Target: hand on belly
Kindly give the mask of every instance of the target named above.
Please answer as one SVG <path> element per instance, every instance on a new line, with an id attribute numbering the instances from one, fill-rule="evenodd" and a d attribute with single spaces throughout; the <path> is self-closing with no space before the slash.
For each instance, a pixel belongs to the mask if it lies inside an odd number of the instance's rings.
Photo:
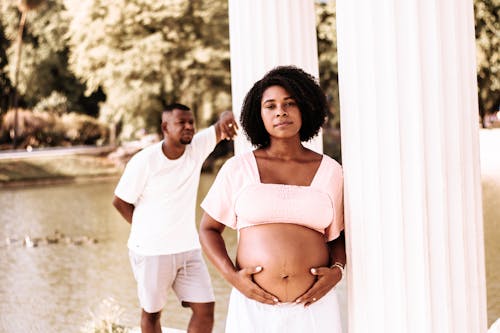
<path id="1" fill-rule="evenodd" d="M 255 283 L 263 289 L 276 296 L 280 302 L 294 302 L 297 298 L 303 294 L 313 285 L 316 280 L 316 277 L 310 273 L 309 266 L 299 272 L 293 269 L 288 269 L 284 267 L 280 270 L 276 270 L 273 265 L 263 265 L 263 270 L 253 276 Z"/>
<path id="2" fill-rule="evenodd" d="M 328 265 L 328 250 L 322 235 L 314 230 L 291 224 L 266 224 L 242 229 L 238 246 L 238 267 L 249 267 L 262 266 L 263 270 L 253 275 L 253 279 L 258 286 L 277 297 L 280 302 L 293 302 L 313 285 L 317 278 L 309 269 Z"/>

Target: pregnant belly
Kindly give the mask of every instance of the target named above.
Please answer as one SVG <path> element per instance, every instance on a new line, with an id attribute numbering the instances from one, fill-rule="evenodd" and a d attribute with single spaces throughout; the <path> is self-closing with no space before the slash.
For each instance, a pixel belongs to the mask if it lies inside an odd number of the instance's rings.
<path id="1" fill-rule="evenodd" d="M 257 274 L 253 275 L 255 281 L 260 287 L 274 295 L 282 302 L 293 302 L 310 288 L 316 280 L 315 276 L 311 274 L 310 269 L 314 267 L 328 266 L 329 260 L 328 249 L 323 235 L 311 229 L 302 226 L 291 224 L 276 223 L 248 227 L 241 229 L 237 252 L 237 263 L 240 268 L 262 266 L 263 270 Z"/>

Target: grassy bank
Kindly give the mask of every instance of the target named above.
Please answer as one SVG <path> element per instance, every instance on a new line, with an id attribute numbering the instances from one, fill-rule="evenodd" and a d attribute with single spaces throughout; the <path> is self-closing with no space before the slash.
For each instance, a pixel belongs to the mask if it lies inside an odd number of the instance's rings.
<path id="1" fill-rule="evenodd" d="M 67 155 L 65 156 L 60 156 L 14 159 L 0 159 L 0 188 L 5 187 L 54 183 L 62 183 L 95 180 L 105 178 L 118 177 L 123 170 L 105 157 L 98 156 L 78 155 Z"/>

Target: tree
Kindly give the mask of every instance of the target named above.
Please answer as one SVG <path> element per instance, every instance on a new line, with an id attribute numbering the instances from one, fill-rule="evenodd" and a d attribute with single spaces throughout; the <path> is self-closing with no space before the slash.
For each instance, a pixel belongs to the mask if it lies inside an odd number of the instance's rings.
<path id="1" fill-rule="evenodd" d="M 337 38 L 336 37 L 336 13 L 335 4 L 332 0 L 328 2 L 316 2 L 317 39 L 319 59 L 319 64 L 320 84 L 327 95 L 330 102 L 331 112 L 331 125 L 336 128 L 340 127 L 339 97 L 338 78 Z"/>
<path id="2" fill-rule="evenodd" d="M 12 93 L 12 85 L 10 80 L 7 74 L 4 70 L 8 64 L 8 60 L 6 50 L 10 44 L 6 37 L 4 33 L 3 25 L 0 22 L 0 116 L 6 112 L 9 106 L 10 102 L 10 97 Z"/>
<path id="3" fill-rule="evenodd" d="M 484 115 L 498 111 L 497 109 L 500 105 L 500 7 L 500 0 L 475 0 L 474 5 L 477 58 L 479 113 L 484 125 Z"/>
<path id="4" fill-rule="evenodd" d="M 19 71 L 21 60 L 23 40 L 23 34 L 26 21 L 27 15 L 30 10 L 34 9 L 40 5 L 44 0 L 34 0 L 30 1 L 26 0 L 22 0 L 18 2 L 18 8 L 21 12 L 21 17 L 19 21 L 18 32 L 17 39 L 15 45 L 15 51 L 16 49 L 15 58 L 14 81 L 13 85 L 14 91 L 13 106 L 15 114 L 13 130 L 13 145 L 15 149 L 17 147 L 18 129 L 18 93 Z"/>
<path id="5" fill-rule="evenodd" d="M 203 123 L 214 112 L 213 107 L 223 109 L 230 105 L 229 45 L 226 1 L 206 0 L 189 1 L 173 0 L 164 1 L 146 0 L 91 0 L 87 1 L 67 0 L 66 4 L 72 19 L 69 29 L 71 50 L 70 64 L 75 73 L 86 82 L 88 94 L 101 87 L 108 98 L 101 108 L 101 118 L 111 124 L 123 124 L 121 136 L 126 138 L 133 137 L 136 129 L 156 130 L 160 112 L 166 103 L 177 101 L 190 105 Z"/>
<path id="6" fill-rule="evenodd" d="M 32 108 L 55 92 L 66 96 L 71 110 L 99 116 L 107 123 L 122 126 L 122 137 L 133 137 L 137 129 L 156 130 L 159 114 L 166 103 L 177 101 L 190 105 L 197 115 L 198 125 L 205 126 L 214 118 L 214 114 L 231 107 L 228 11 L 227 0 L 85 0 L 46 0 L 46 4 L 31 12 L 23 39 L 23 65 L 20 69 L 18 87 L 20 102 L 25 107 Z M 500 102 L 499 63 L 499 0 L 475 0 L 476 30 L 478 57 L 478 78 L 480 115 L 494 111 Z M 328 125 L 337 129 L 340 123 L 335 18 L 335 1 L 315 1 L 317 18 L 317 38 L 319 57 L 320 84 L 329 96 L 332 114 Z M 1 21 L 0 34 L 0 66 L 1 108 L 5 109 L 8 92 L 13 82 L 15 61 L 15 39 L 20 12 L 13 1 L 1 1 L 0 6 Z M 7 65 L 10 69 L 10 77 L 3 74 Z"/>
<path id="7" fill-rule="evenodd" d="M 329 102 L 330 110 L 329 118 L 324 129 L 323 136 L 323 148 L 325 153 L 341 162 L 340 124 L 340 108 L 338 78 L 337 38 L 336 35 L 336 10 L 334 1 L 316 1 L 316 8 L 317 42 L 318 47 L 320 84 L 327 96 Z"/>
<path id="8" fill-rule="evenodd" d="M 92 96 L 93 102 L 83 97 L 85 87 L 70 70 L 68 64 L 68 56 L 69 50 L 66 36 L 70 19 L 66 15 L 63 0 L 46 0 L 44 4 L 29 12 L 26 26 L 23 35 L 22 57 L 17 88 L 20 98 L 20 105 L 31 109 L 40 101 L 50 96 L 54 91 L 66 96 L 72 111 L 76 111 L 93 115 L 97 115 L 97 104 L 103 96 Z M 1 1 L 0 10 L 7 38 L 12 41 L 16 39 L 20 12 L 16 5 L 16 1 Z M 7 49 L 9 78 L 14 82 L 16 59 L 16 43 L 11 43 Z M 88 109 L 83 109 L 84 104 Z"/>

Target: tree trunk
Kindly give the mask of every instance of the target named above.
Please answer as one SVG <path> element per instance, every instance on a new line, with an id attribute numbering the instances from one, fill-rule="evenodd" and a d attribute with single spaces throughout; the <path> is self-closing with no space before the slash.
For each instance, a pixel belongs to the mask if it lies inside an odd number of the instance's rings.
<path id="1" fill-rule="evenodd" d="M 14 114 L 13 138 L 13 146 L 15 150 L 17 148 L 18 134 L 18 93 L 17 88 L 19 80 L 19 73 L 21 58 L 22 45 L 22 41 L 23 33 L 26 21 L 27 11 L 23 11 L 21 16 L 18 30 L 17 43 L 16 65 L 15 69 L 14 82 L 14 93 L 13 104 L 15 116 Z"/>

